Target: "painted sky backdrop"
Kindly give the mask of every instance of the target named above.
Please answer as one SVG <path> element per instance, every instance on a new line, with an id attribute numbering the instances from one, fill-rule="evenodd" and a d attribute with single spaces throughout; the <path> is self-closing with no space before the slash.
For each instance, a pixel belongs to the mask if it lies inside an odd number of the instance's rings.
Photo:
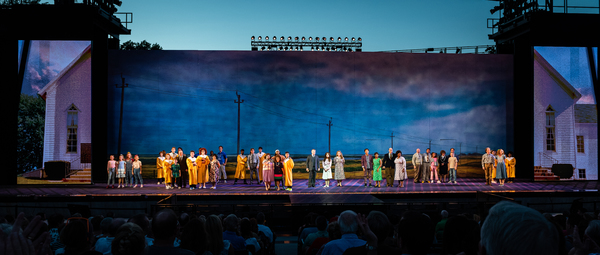
<path id="1" fill-rule="evenodd" d="M 341 150 L 346 154 L 361 154 L 365 147 L 375 151 L 386 151 L 391 143 L 390 134 L 394 132 L 394 148 L 412 153 L 417 147 L 424 149 L 431 143 L 434 151 L 462 146 L 462 152 L 474 152 L 476 147 L 506 148 L 506 88 L 512 86 L 512 55 L 472 55 L 373 53 L 296 52 L 204 51 L 110 51 L 109 56 L 109 108 L 108 153 L 116 153 L 121 89 L 115 89 L 114 84 L 120 83 L 122 73 L 129 85 L 125 93 L 122 151 L 143 154 L 155 154 L 159 151 L 181 146 L 187 151 L 204 147 L 215 150 L 222 144 L 227 152 L 235 154 L 237 134 L 237 117 L 236 90 L 244 101 L 241 105 L 241 148 L 263 147 L 270 152 L 278 149 L 296 154 L 308 153 L 313 147 L 323 154 L 328 149 L 328 121 L 332 120 L 331 151 Z"/>

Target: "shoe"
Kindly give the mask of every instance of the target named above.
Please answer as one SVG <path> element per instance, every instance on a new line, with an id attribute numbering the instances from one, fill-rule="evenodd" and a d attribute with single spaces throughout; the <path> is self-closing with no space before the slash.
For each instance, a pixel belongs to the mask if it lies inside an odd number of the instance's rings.
<path id="1" fill-rule="evenodd" d="M 143 184 L 139 187 L 142 188 L 144 187 Z"/>
<path id="2" fill-rule="evenodd" d="M 178 187 L 178 189 L 181 189 L 181 187 Z"/>
<path id="3" fill-rule="evenodd" d="M 491 183 L 494 184 L 497 182 L 493 180 L 492 179 Z"/>
<path id="4" fill-rule="evenodd" d="M 109 187 L 109 185 L 107 185 L 106 188 L 107 190 Z"/>
<path id="5" fill-rule="evenodd" d="M 224 183 L 227 183 L 227 180 L 224 180 Z"/>
<path id="6" fill-rule="evenodd" d="M 422 185 L 424 182 L 425 181 L 421 181 Z"/>
<path id="7" fill-rule="evenodd" d="M 113 184 L 111 188 L 114 189 L 115 187 Z"/>
<path id="8" fill-rule="evenodd" d="M 120 190 L 121 186 L 121 185 L 119 185 L 118 187 Z"/>
<path id="9" fill-rule="evenodd" d="M 441 183 L 442 182 L 438 180 L 437 183 Z"/>
<path id="10" fill-rule="evenodd" d="M 136 185 L 132 188 L 137 188 L 137 183 Z"/>
<path id="11" fill-rule="evenodd" d="M 457 182 L 455 181 L 452 182 L 455 184 L 457 184 Z"/>
<path id="12" fill-rule="evenodd" d="M 162 183 L 158 182 L 157 181 L 157 185 L 160 185 Z"/>

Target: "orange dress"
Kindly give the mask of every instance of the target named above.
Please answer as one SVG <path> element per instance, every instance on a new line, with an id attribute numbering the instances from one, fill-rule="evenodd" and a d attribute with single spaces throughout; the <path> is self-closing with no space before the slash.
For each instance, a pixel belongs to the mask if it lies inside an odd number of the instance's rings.
<path id="1" fill-rule="evenodd" d="M 196 157 L 188 157 L 186 161 L 187 167 L 188 167 L 189 185 L 197 185 L 198 183 L 198 166 L 194 163 L 196 163 Z"/>
<path id="2" fill-rule="evenodd" d="M 170 159 L 168 160 L 164 160 L 162 166 L 163 164 L 163 175 L 165 179 L 165 183 L 172 183 L 172 174 L 171 165 L 175 164 L 174 163 L 174 161 Z"/>
<path id="3" fill-rule="evenodd" d="M 163 157 L 158 157 L 156 163 L 156 169 L 157 167 L 156 175 L 158 179 L 163 178 L 163 161 L 166 159 Z"/>
<path id="4" fill-rule="evenodd" d="M 198 175 L 197 173 L 198 183 L 204 183 L 208 182 L 208 167 L 210 163 L 210 160 L 207 155 L 201 155 L 196 158 L 197 169 Z"/>

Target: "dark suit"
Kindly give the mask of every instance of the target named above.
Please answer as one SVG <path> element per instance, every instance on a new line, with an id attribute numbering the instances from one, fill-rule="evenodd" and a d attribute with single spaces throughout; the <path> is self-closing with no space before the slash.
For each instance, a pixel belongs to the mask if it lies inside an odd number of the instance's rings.
<path id="1" fill-rule="evenodd" d="M 319 168 L 319 158 L 316 154 L 315 156 L 309 155 L 307 158 L 306 164 L 308 169 L 309 169 L 309 174 L 308 187 L 315 187 L 316 177 L 316 172 Z"/>
<path id="2" fill-rule="evenodd" d="M 185 154 L 182 156 L 177 155 L 177 160 L 180 166 L 181 174 L 179 178 L 178 177 L 176 182 L 178 186 L 184 188 L 186 187 L 186 183 L 188 183 L 187 179 L 188 179 L 187 157 L 187 156 Z"/>
<path id="3" fill-rule="evenodd" d="M 448 164 L 449 156 L 447 155 L 443 156 L 439 156 L 438 159 L 438 170 L 440 174 L 448 174 Z"/>
<path id="4" fill-rule="evenodd" d="M 385 168 L 386 184 L 386 186 L 393 186 L 395 174 L 395 164 L 394 162 L 395 156 L 392 152 L 391 156 L 389 153 L 383 156 L 383 161 L 382 163 Z"/>

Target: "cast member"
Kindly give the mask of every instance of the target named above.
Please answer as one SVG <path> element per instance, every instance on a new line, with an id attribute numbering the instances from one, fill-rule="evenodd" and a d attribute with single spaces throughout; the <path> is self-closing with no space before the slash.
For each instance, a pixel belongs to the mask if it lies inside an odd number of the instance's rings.
<path id="1" fill-rule="evenodd" d="M 406 160 L 405 159 L 402 155 L 402 153 L 399 149 L 396 153 L 396 158 L 394 159 L 395 167 L 395 175 L 394 179 L 399 181 L 399 187 L 404 187 L 404 180 L 407 180 Z M 393 187 L 393 182 L 392 185 Z"/>
<path id="2" fill-rule="evenodd" d="M 424 181 L 422 178 L 423 172 L 422 174 L 422 169 L 421 165 L 423 164 L 423 156 L 420 152 L 420 151 L 419 147 L 418 149 L 417 147 L 415 155 L 414 153 L 411 161 L 414 168 L 414 183 L 418 183 L 419 182 L 423 183 Z"/>
<path id="3" fill-rule="evenodd" d="M 292 158 L 290 156 L 289 152 L 285 152 L 284 169 L 284 176 L 285 180 L 284 185 L 287 191 L 292 191 L 293 181 L 293 175 L 292 171 L 294 167 L 294 162 Z"/>
<path id="4" fill-rule="evenodd" d="M 385 171 L 386 181 L 386 187 L 393 187 L 394 180 L 395 176 L 395 163 L 394 165 L 395 156 L 392 148 L 388 148 L 388 153 L 383 156 L 383 165 L 382 169 L 386 170 Z"/>
<path id="5" fill-rule="evenodd" d="M 133 174 L 135 186 L 132 187 L 135 188 L 138 186 L 138 184 L 142 185 L 139 187 L 143 188 L 142 169 L 142 163 L 139 159 L 139 157 L 140 156 L 136 155 L 134 156 L 134 160 L 132 164 L 133 170 Z"/>
<path id="6" fill-rule="evenodd" d="M 224 183 L 227 183 L 227 177 L 226 168 L 227 160 L 227 156 L 223 151 L 223 146 L 219 146 L 219 152 L 215 155 L 217 155 L 217 158 L 220 164 L 219 173 L 222 177 Z"/>
<path id="7" fill-rule="evenodd" d="M 446 154 L 445 150 L 441 150 L 440 154 L 441 154 L 438 159 L 438 171 L 440 175 L 440 179 L 444 180 L 443 181 L 445 183 L 448 177 L 448 157 Z M 439 183 L 440 183 L 439 179 L 438 182 Z"/>
<path id="8" fill-rule="evenodd" d="M 200 154 L 196 159 L 196 163 L 198 171 L 197 177 L 198 179 L 198 186 L 202 186 L 199 188 L 206 189 L 206 182 L 209 182 L 209 169 L 212 156 L 210 157 L 205 153 L 207 152 L 205 148 L 200 148 L 199 150 L 199 154 Z M 213 156 L 217 156 L 215 155 L 213 154 Z"/>
<path id="9" fill-rule="evenodd" d="M 423 175 L 423 180 L 427 180 L 427 183 L 430 183 L 428 176 L 428 175 L 430 172 L 432 158 L 431 155 L 430 148 L 427 148 L 426 151 L 427 152 L 423 154 L 423 161 L 422 165 L 423 171 L 424 177 Z"/>
<path id="10" fill-rule="evenodd" d="M 182 187 L 177 185 L 178 179 L 182 178 L 181 177 L 181 165 L 180 165 L 178 160 L 177 157 L 173 159 L 173 163 L 171 166 L 172 177 L 172 182 L 171 189 L 175 188 L 174 187 L 179 189 Z"/>
<path id="11" fill-rule="evenodd" d="M 341 151 L 337 151 L 336 153 L 336 157 L 334 159 L 335 175 L 335 179 L 337 182 L 336 186 L 342 187 L 342 182 L 345 178 L 344 166 L 345 160 Z"/>
<path id="12" fill-rule="evenodd" d="M 117 172 L 118 184 L 119 182 L 118 188 L 125 187 L 124 184 L 124 180 L 126 176 L 126 172 L 125 167 L 126 169 L 126 164 L 124 156 L 122 155 L 123 154 L 119 155 L 118 169 Z"/>
<path id="13" fill-rule="evenodd" d="M 279 191 L 280 189 L 281 184 L 283 180 L 283 177 L 284 165 L 281 159 L 283 158 L 281 157 L 274 157 L 273 168 L 273 174 L 275 182 L 275 184 L 277 188 L 276 190 Z"/>
<path id="14" fill-rule="evenodd" d="M 493 159 L 494 157 L 494 162 L 492 172 L 492 184 L 494 184 L 496 183 L 497 167 L 497 163 L 496 159 L 497 153 L 494 149 L 492 152 Z"/>
<path id="15" fill-rule="evenodd" d="M 449 182 L 447 183 L 452 183 L 456 184 L 457 173 L 456 169 L 458 162 L 458 160 L 456 156 L 452 151 L 448 160 L 449 173 L 450 175 Z"/>
<path id="16" fill-rule="evenodd" d="M 263 182 L 267 191 L 270 189 L 272 181 L 273 181 L 274 177 L 274 172 L 273 174 L 274 169 L 274 165 L 272 161 L 271 160 L 271 156 L 268 152 L 264 155 L 264 159 L 262 163 L 263 168 L 262 169 L 263 175 L 262 173 L 263 178 Z"/>
<path id="17" fill-rule="evenodd" d="M 496 175 L 497 180 L 498 178 L 499 186 L 504 186 L 505 179 L 507 178 L 506 164 L 505 159 L 506 161 L 506 156 L 504 153 L 503 149 L 498 149 L 496 159 L 497 168 L 496 173 Z"/>
<path id="18" fill-rule="evenodd" d="M 262 161 L 263 163 L 265 153 L 263 152 L 263 148 L 261 147 L 258 148 L 258 153 L 256 153 L 257 156 L 259 160 L 258 170 L 259 174 L 259 178 L 258 179 L 261 184 L 263 179 L 262 174 Z"/>
<path id="19" fill-rule="evenodd" d="M 507 155 L 506 163 L 508 183 L 513 183 L 513 182 L 515 178 L 515 170 L 516 160 L 513 156 L 512 152 L 508 152 Z"/>
<path id="20" fill-rule="evenodd" d="M 209 189 L 216 189 L 218 181 L 219 181 L 221 165 L 216 154 L 215 153 L 212 157 L 212 161 L 210 161 L 209 181 L 208 179 L 208 181 L 212 183 L 212 187 Z"/>
<path id="21" fill-rule="evenodd" d="M 161 151 L 160 153 L 159 151 L 159 157 L 157 158 L 156 165 L 156 173 L 158 181 L 157 184 L 160 185 L 163 181 L 164 183 L 163 169 L 162 164 L 163 166 L 163 162 L 165 159 L 165 151 Z"/>
<path id="22" fill-rule="evenodd" d="M 329 187 L 330 178 L 331 180 L 332 178 L 332 170 L 331 172 L 332 162 L 331 157 L 329 152 L 326 152 L 324 159 L 322 162 L 323 171 L 322 178 L 325 182 L 324 187 Z"/>
<path id="23" fill-rule="evenodd" d="M 174 164 L 174 160 L 171 158 L 171 154 L 169 153 L 170 154 L 166 154 L 165 160 L 163 162 L 163 175 L 165 179 L 165 188 L 167 189 L 171 189 L 173 188 L 172 183 L 172 170 L 171 166 Z"/>
<path id="24" fill-rule="evenodd" d="M 315 187 L 316 181 L 315 182 L 316 176 L 316 172 L 320 170 L 319 167 L 319 158 L 316 154 L 316 150 L 312 148 L 311 153 L 312 154 L 308 156 L 306 162 L 306 170 L 309 174 L 308 185 L 309 189 L 311 187 Z"/>
<path id="25" fill-rule="evenodd" d="M 237 183 L 238 179 L 242 179 L 244 183 L 244 184 L 248 184 L 245 178 L 246 176 L 246 169 L 248 168 L 247 164 L 248 158 L 244 153 L 244 149 L 240 149 L 240 153 L 237 157 L 237 162 L 236 171 L 234 176 L 235 180 L 234 181 L 234 185 Z"/>
<path id="26" fill-rule="evenodd" d="M 183 153 L 183 149 L 179 146 L 178 151 L 177 160 L 180 166 L 181 175 L 178 179 L 177 185 L 182 188 L 186 188 L 188 182 L 189 176 L 189 174 L 187 162 L 187 156 Z"/>
<path id="27" fill-rule="evenodd" d="M 488 146 L 486 149 L 486 153 L 482 155 L 482 169 L 484 170 L 486 181 L 486 185 L 492 186 L 492 173 L 493 167 L 495 160 L 494 156 L 491 154 L 491 150 Z"/>
<path id="28" fill-rule="evenodd" d="M 132 188 L 133 184 L 133 170 L 132 166 L 133 158 L 131 153 L 129 152 L 127 152 L 125 160 L 125 165 L 126 175 L 123 188 L 124 187 L 129 187 L 129 185 L 130 183 Z"/>
<path id="29" fill-rule="evenodd" d="M 372 163 L 372 157 L 369 153 L 369 151 L 367 147 L 366 149 L 364 149 L 365 154 L 361 156 L 361 164 L 363 172 L 364 186 L 366 187 L 368 183 L 369 188 L 370 186 L 371 188 L 371 183 L 373 167 Z"/>
<path id="30" fill-rule="evenodd" d="M 247 161 L 250 178 L 250 185 L 252 185 L 254 177 L 255 175 L 257 184 L 259 183 L 259 168 L 258 170 L 259 164 L 259 158 L 260 158 L 255 152 L 254 148 L 251 148 L 250 152 L 248 156 L 248 160 Z"/>
<path id="31" fill-rule="evenodd" d="M 186 166 L 187 164 L 189 182 L 190 190 L 195 190 L 198 183 L 198 167 L 196 162 L 197 158 L 195 157 L 195 153 L 192 149 L 190 152 L 190 156 L 186 159 Z"/>
<path id="32" fill-rule="evenodd" d="M 374 185 L 376 188 L 380 188 L 381 187 L 382 175 L 382 161 L 379 157 L 379 156 L 378 152 L 375 152 L 373 160 L 373 177 Z"/>
<path id="33" fill-rule="evenodd" d="M 110 155 L 109 157 L 109 161 L 107 163 L 107 168 L 108 180 L 106 188 L 108 189 L 110 184 L 112 184 L 112 188 L 114 189 L 115 180 L 116 176 L 116 165 L 117 163 L 114 158 L 114 155 Z"/>

